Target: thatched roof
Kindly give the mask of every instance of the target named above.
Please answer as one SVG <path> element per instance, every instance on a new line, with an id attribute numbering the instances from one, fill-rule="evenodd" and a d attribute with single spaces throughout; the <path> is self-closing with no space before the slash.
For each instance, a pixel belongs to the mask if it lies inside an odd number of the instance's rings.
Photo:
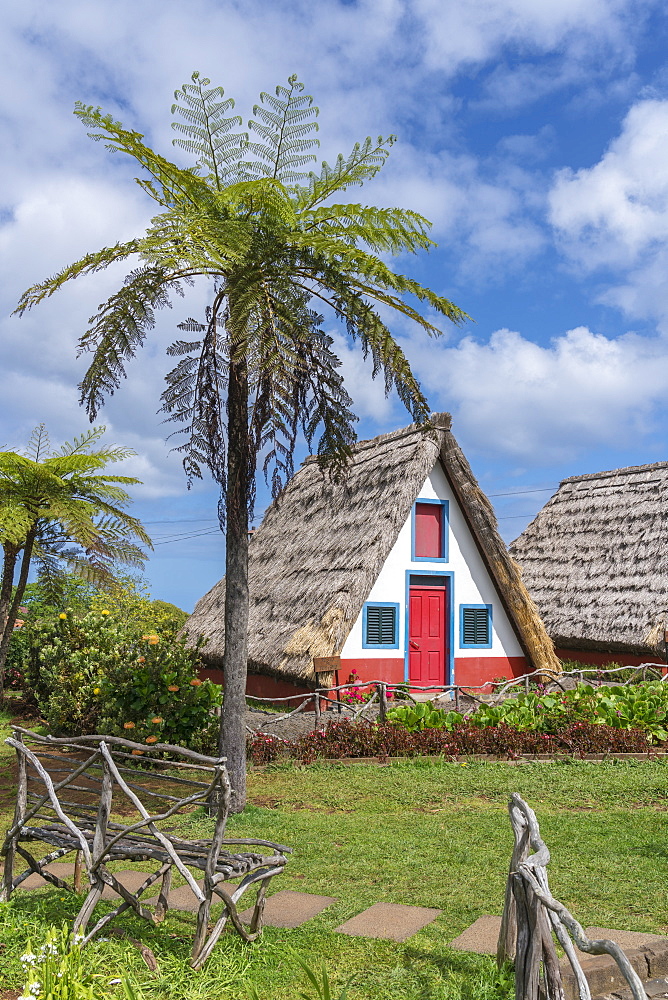
<path id="1" fill-rule="evenodd" d="M 251 599 L 249 631 L 249 670 L 308 683 L 314 682 L 313 659 L 338 655 L 432 468 L 439 456 L 529 661 L 537 667 L 559 668 L 550 641 L 500 537 L 490 503 L 479 488 L 469 466 L 450 431 L 450 414 L 435 414 L 429 430 L 412 426 L 357 444 L 343 483 L 334 483 L 320 469 L 315 458 L 306 459 L 278 502 L 272 503 L 250 543 L 249 578 Z M 222 664 L 224 579 L 200 600 L 185 627 L 191 640 L 201 634 L 208 639 L 203 656 L 214 667 Z"/>
<path id="2" fill-rule="evenodd" d="M 558 491 L 510 548 L 522 568 L 523 578 L 557 647 L 657 655 L 664 652 L 663 632 L 668 622 L 668 551 L 666 547 L 668 523 L 668 463 L 663 462 L 564 479 Z"/>

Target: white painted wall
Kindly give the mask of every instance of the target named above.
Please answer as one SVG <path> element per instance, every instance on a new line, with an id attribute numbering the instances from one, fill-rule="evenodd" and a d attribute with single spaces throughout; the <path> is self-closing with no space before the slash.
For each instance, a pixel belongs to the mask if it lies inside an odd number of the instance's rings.
<path id="1" fill-rule="evenodd" d="M 449 501 L 449 532 L 448 561 L 411 561 L 411 515 L 406 521 L 366 601 L 393 602 L 400 604 L 399 650 L 363 649 L 362 610 L 348 637 L 341 653 L 342 658 L 384 659 L 405 656 L 406 570 L 425 572 L 453 571 L 454 658 L 509 656 L 522 656 L 523 652 L 510 623 L 439 461 L 428 477 L 417 499 L 437 499 Z M 492 604 L 493 641 L 491 649 L 460 648 L 459 604 Z"/>

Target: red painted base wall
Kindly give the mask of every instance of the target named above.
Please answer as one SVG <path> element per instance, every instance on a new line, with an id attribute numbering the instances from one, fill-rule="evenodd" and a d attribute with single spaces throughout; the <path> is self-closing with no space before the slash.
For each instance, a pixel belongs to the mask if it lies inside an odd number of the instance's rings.
<path id="1" fill-rule="evenodd" d="M 527 662 L 524 656 L 512 657 L 484 657 L 455 658 L 455 683 L 464 686 L 478 687 L 503 677 L 509 680 L 523 675 L 528 672 Z"/>
<path id="2" fill-rule="evenodd" d="M 285 698 L 289 696 L 294 696 L 290 702 L 284 702 L 287 711 L 289 706 L 295 709 L 299 704 L 299 696 L 311 693 L 311 689 L 286 680 L 260 674 L 248 673 L 246 691 L 249 697 L 276 699 Z M 223 684 L 223 671 L 218 669 L 203 668 L 199 672 L 201 677 L 208 678 L 217 684 Z M 312 710 L 312 704 L 306 707 Z"/>
<path id="3" fill-rule="evenodd" d="M 649 654 L 641 656 L 619 652 L 604 652 L 588 650 L 568 649 L 556 649 L 555 653 L 562 660 L 573 660 L 584 664 L 604 667 L 613 663 L 623 666 L 635 666 L 644 663 L 654 663 L 665 665 L 665 658 Z"/>
<path id="4" fill-rule="evenodd" d="M 521 676 L 528 671 L 525 657 L 501 657 L 481 656 L 477 657 L 455 658 L 454 664 L 455 684 L 467 686 L 481 686 L 501 677 L 512 678 Z M 339 672 L 339 684 L 346 683 L 354 668 L 357 672 L 355 678 L 361 682 L 372 680 L 381 680 L 390 683 L 399 684 L 404 682 L 405 672 L 404 659 L 399 657 L 393 658 L 355 659 L 342 660 Z"/>

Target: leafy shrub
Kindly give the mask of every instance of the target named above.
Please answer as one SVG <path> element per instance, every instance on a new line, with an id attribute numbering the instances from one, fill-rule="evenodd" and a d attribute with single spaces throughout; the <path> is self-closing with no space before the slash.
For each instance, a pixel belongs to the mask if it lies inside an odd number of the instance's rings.
<path id="1" fill-rule="evenodd" d="M 31 648 L 25 679 L 41 713 L 53 732 L 82 734 L 98 732 L 125 736 L 139 742 L 165 742 L 214 748 L 217 721 L 210 713 L 212 706 L 220 703 L 220 689 L 209 681 L 197 677 L 198 650 L 186 649 L 183 641 L 164 640 L 156 633 L 148 633 L 136 638 L 128 632 L 125 622 L 117 619 L 105 608 L 82 615 L 69 609 L 50 621 L 42 620 L 30 625 Z"/>
<path id="2" fill-rule="evenodd" d="M 388 711 L 387 716 L 389 721 L 403 726 L 410 731 L 422 730 L 426 728 L 440 728 L 453 729 L 456 725 L 461 724 L 463 718 L 459 713 L 435 708 L 429 703 L 417 703 L 411 705 L 394 707 Z"/>
<path id="3" fill-rule="evenodd" d="M 435 755 L 453 757 L 472 754 L 485 754 L 512 758 L 524 754 L 578 754 L 626 752 L 643 753 L 650 751 L 646 735 L 639 729 L 619 729 L 587 722 L 577 722 L 557 734 L 544 734 L 516 729 L 503 722 L 494 727 L 481 728 L 463 721 L 451 731 L 443 728 L 429 728 L 411 731 L 392 723 L 355 723 L 349 720 L 329 723 L 324 731 L 315 731 L 292 740 L 282 740 L 263 734 L 257 734 L 249 741 L 248 754 L 255 764 L 270 763 L 281 758 L 290 758 L 306 763 L 319 759 Z"/>
<path id="4" fill-rule="evenodd" d="M 502 722 L 518 729 L 544 733 L 556 733 L 580 720 L 620 729 L 640 728 L 656 743 L 668 739 L 667 719 L 668 713 L 668 687 L 665 683 L 653 681 L 624 686 L 603 686 L 596 688 L 588 684 L 580 684 L 572 690 L 541 695 L 531 692 L 510 698 L 495 706 L 482 705 L 469 717 L 472 724 L 481 727 L 495 726 Z"/>

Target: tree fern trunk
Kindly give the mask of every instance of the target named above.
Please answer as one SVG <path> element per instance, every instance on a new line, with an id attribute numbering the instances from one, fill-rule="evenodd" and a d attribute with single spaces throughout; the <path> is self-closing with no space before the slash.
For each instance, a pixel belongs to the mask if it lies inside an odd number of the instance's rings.
<path id="1" fill-rule="evenodd" d="M 228 432 L 226 522 L 225 644 L 223 653 L 224 699 L 221 721 L 220 752 L 227 757 L 227 765 L 232 788 L 232 812 L 242 812 L 246 801 L 246 731 L 245 727 L 249 605 L 248 570 L 248 502 L 251 470 L 248 419 L 248 386 L 246 361 L 230 363 L 228 398 Z"/>
<path id="2" fill-rule="evenodd" d="M 31 557 L 37 530 L 33 527 L 27 536 L 23 550 L 20 573 L 13 600 L 8 608 L 0 642 L 0 700 L 4 695 L 4 687 L 5 669 L 11 637 L 14 625 L 27 583 Z M 16 551 L 11 561 L 11 575 L 7 563 L 7 554 L 5 549 L 5 565 L 3 572 L 1 595 L 4 600 L 7 589 L 11 596 L 14 569 L 17 555 Z"/>

